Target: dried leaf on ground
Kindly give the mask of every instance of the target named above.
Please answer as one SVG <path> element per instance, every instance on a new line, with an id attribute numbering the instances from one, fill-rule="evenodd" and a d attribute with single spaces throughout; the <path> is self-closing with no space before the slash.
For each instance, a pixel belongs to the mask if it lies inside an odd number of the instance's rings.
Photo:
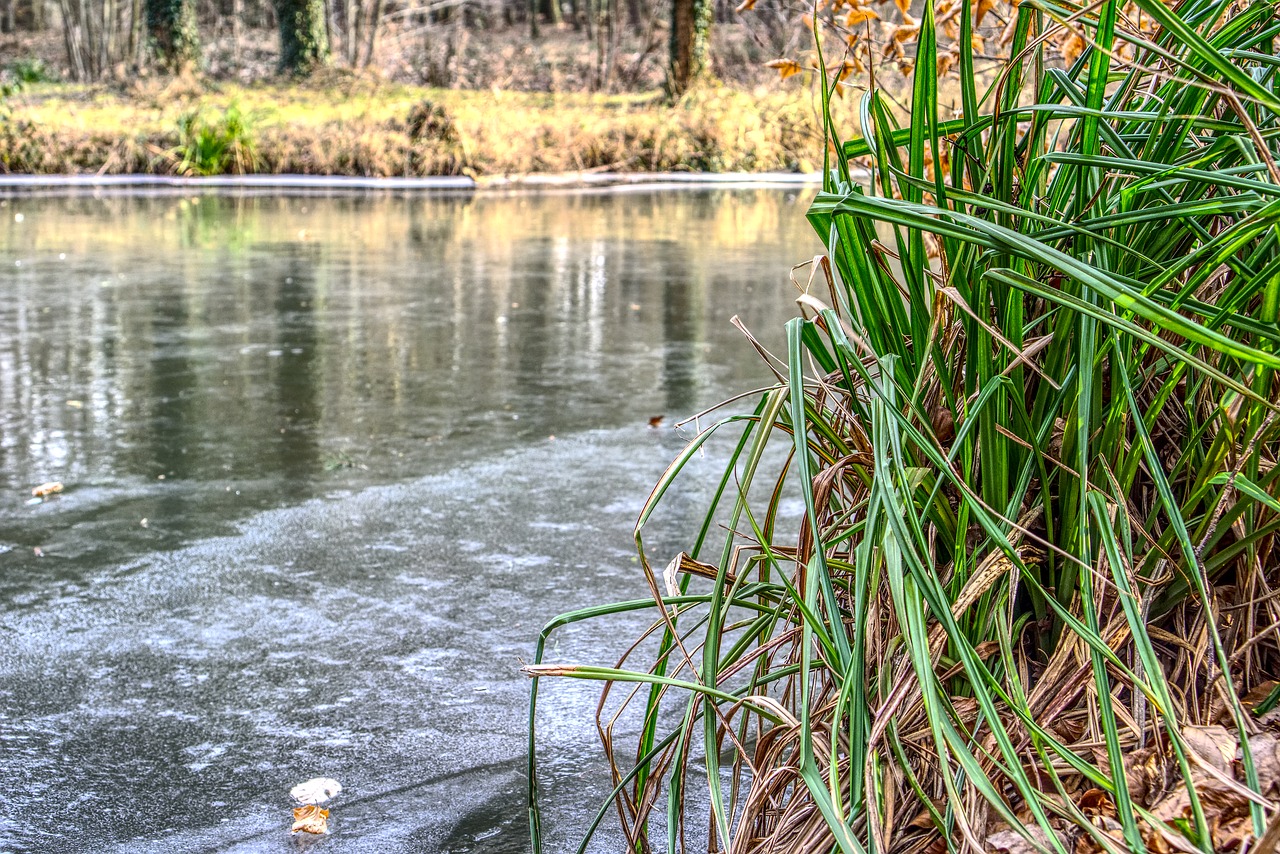
<path id="1" fill-rule="evenodd" d="M 329 815 L 329 810 L 312 804 L 297 807 L 293 809 L 294 821 L 290 831 L 294 833 L 302 832 L 319 835 L 329 833 L 327 822 Z"/>
<path id="2" fill-rule="evenodd" d="M 1053 844 L 1043 829 L 1034 825 L 1026 828 L 1030 839 L 1021 833 L 1012 829 L 1003 830 L 988 836 L 986 841 L 990 850 L 999 854 L 1038 854 L 1045 849 L 1053 850 Z"/>
<path id="3" fill-rule="evenodd" d="M 1229 774 L 1239 746 L 1237 739 L 1225 727 L 1218 725 L 1210 726 L 1188 726 L 1183 728 L 1182 735 L 1187 744 L 1203 759 L 1219 770 Z"/>
<path id="4" fill-rule="evenodd" d="M 342 787 L 338 781 L 332 778 L 320 777 L 310 779 L 293 787 L 290 791 L 290 796 L 298 803 L 311 805 L 322 804 L 341 793 Z"/>

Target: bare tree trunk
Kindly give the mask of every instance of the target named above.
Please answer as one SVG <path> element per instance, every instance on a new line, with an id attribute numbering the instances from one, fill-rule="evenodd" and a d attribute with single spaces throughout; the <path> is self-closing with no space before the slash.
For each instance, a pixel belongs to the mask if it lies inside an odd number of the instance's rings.
<path id="1" fill-rule="evenodd" d="M 281 48 L 280 67 L 282 71 L 295 74 L 306 74 L 327 63 L 330 54 L 327 27 L 327 19 L 324 0 L 274 0 L 275 12 L 279 26 Z"/>
<path id="2" fill-rule="evenodd" d="M 20 28 L 35 32 L 46 30 L 47 24 L 47 12 L 45 0 L 12 0 L 10 7 L 14 18 L 15 29 Z"/>
<path id="3" fill-rule="evenodd" d="M 326 48 L 326 58 L 328 51 L 328 46 L 334 44 L 334 37 L 332 27 L 332 21 L 329 12 L 329 0 L 322 0 L 320 12 L 323 18 L 323 23 L 324 37 Z"/>
<path id="4" fill-rule="evenodd" d="M 606 62 L 605 89 L 609 90 L 613 86 L 621 43 L 622 29 L 621 25 L 620 0 L 608 0 L 609 10 L 609 33 L 608 54 Z"/>
<path id="5" fill-rule="evenodd" d="M 116 52 L 118 15 L 115 0 L 102 0 L 98 10 L 100 15 L 99 24 L 100 41 L 98 47 L 99 58 L 98 65 L 100 70 L 105 73 L 112 69 Z"/>
<path id="6" fill-rule="evenodd" d="M 607 91 L 611 81 L 616 51 L 617 31 L 616 21 L 617 13 L 617 0 L 598 0 L 598 27 L 596 43 L 597 50 L 596 66 L 592 88 Z"/>
<path id="7" fill-rule="evenodd" d="M 373 0 L 373 4 L 370 10 L 366 35 L 364 59 L 359 67 L 366 68 L 373 64 L 374 60 L 377 40 L 384 8 L 384 0 Z"/>
<path id="8" fill-rule="evenodd" d="M 237 71 L 240 67 L 241 59 L 242 23 L 243 11 L 243 0 L 232 0 L 231 11 L 232 11 L 231 32 L 232 43 L 231 58 L 232 65 Z"/>
<path id="9" fill-rule="evenodd" d="M 94 55 L 92 49 L 96 34 L 94 30 L 92 19 L 87 6 L 86 0 L 77 0 L 76 11 L 76 16 L 79 27 L 78 32 L 81 37 L 79 47 L 87 77 L 86 79 L 97 79 L 97 74 L 94 65 Z"/>
<path id="10" fill-rule="evenodd" d="M 69 0 L 59 0 L 63 29 L 64 42 L 66 47 L 68 63 L 73 79 L 83 81 L 88 79 L 88 74 L 81 49 L 81 33 L 76 9 Z"/>
<path id="11" fill-rule="evenodd" d="M 343 46 L 344 57 L 348 65 L 353 68 L 358 64 L 359 53 L 359 38 L 361 10 L 360 0 L 345 0 L 344 15 L 346 23 Z"/>
<path id="12" fill-rule="evenodd" d="M 673 0 L 672 15 L 670 61 L 667 86 L 670 96 L 677 97 L 683 95 L 695 81 L 706 73 L 709 63 L 708 47 L 713 11 L 713 0 Z"/>
<path id="13" fill-rule="evenodd" d="M 199 45 L 194 0 L 146 0 L 146 24 L 150 46 L 162 68 L 167 71 L 175 72 L 194 66 L 199 60 Z"/>
<path id="14" fill-rule="evenodd" d="M 129 31 L 127 50 L 129 61 L 136 66 L 140 66 L 144 43 L 143 28 L 143 9 L 142 0 L 131 0 Z"/>

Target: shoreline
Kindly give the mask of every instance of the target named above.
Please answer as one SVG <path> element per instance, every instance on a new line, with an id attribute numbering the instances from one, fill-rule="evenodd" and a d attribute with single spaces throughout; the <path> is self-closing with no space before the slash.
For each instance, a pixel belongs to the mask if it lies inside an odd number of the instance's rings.
<path id="1" fill-rule="evenodd" d="M 551 190 L 654 191 L 706 188 L 733 189 L 775 189 L 819 187 L 822 173 L 745 172 L 707 173 L 687 172 L 563 172 L 479 177 L 451 176 L 395 177 L 380 178 L 333 175 L 263 174 L 187 177 L 144 174 L 16 174 L 0 175 L 0 195 L 10 196 L 82 191 L 122 190 L 127 192 L 152 191 L 162 194 L 214 190 L 252 190 L 322 192 L 376 191 L 395 192 L 448 192 L 471 193 L 489 191 Z"/>

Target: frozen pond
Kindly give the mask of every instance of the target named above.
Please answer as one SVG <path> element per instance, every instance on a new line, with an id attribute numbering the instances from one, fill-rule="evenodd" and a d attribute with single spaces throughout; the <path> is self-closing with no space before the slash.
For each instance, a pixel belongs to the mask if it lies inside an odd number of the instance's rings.
<path id="1" fill-rule="evenodd" d="M 528 683 L 518 672 L 544 622 L 565 609 L 644 594 L 629 533 L 650 486 L 684 441 L 669 424 L 770 378 L 729 319 L 735 313 L 773 348 L 792 309 L 788 270 L 818 248 L 803 219 L 803 189 L 493 195 L 72 194 L 3 197 L 0 229 L 0 851 L 454 851 L 527 851 L 524 776 Z M 540 708 L 547 831 L 560 851 L 589 823 L 608 784 L 592 722 L 595 689 L 579 683 L 549 686 Z M 327 838 L 290 837 L 289 787 L 321 774 L 343 782 Z M 580 627 L 562 633 L 563 655 L 602 657 L 623 639 Z M 699 495 L 676 495 L 662 529 L 677 550 Z M 64 492 L 30 504 L 32 486 L 61 480 Z"/>

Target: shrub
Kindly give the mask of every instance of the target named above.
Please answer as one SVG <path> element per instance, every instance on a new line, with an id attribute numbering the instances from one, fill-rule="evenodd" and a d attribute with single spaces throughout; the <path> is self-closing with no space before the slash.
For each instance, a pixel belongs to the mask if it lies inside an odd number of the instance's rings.
<path id="1" fill-rule="evenodd" d="M 224 174 L 243 174 L 255 171 L 257 159 L 255 141 L 249 119 L 236 104 L 232 103 L 219 115 L 209 116 L 204 110 L 196 110 L 181 117 L 178 123 L 179 143 L 175 152 L 178 161 L 176 167 L 179 174 L 204 176 Z"/>

